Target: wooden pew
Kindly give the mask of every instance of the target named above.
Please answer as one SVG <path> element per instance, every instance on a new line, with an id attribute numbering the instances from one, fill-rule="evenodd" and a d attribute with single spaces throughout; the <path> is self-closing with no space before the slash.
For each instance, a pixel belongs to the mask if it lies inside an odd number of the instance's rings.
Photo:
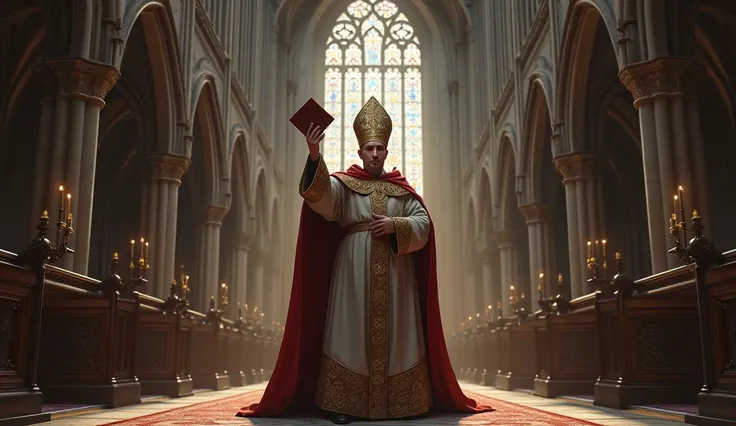
<path id="1" fill-rule="evenodd" d="M 135 375 L 135 353 L 140 301 L 136 293 L 124 294 L 115 291 L 103 292 L 99 281 L 52 266 L 47 266 L 46 271 L 41 342 L 41 355 L 39 379 L 45 402 L 97 404 L 114 407 L 140 403 L 141 387 Z"/>
<path id="2" fill-rule="evenodd" d="M 497 373 L 499 368 L 498 361 L 499 355 L 499 348 L 498 341 L 500 333 L 495 322 L 486 324 L 483 342 L 483 372 L 481 376 L 481 384 L 485 386 L 495 386 Z"/>
<path id="3" fill-rule="evenodd" d="M 698 397 L 698 415 L 687 415 L 685 419 L 687 423 L 702 425 L 736 425 L 736 251 L 731 251 L 722 259 L 723 264 L 708 270 L 698 270 L 699 306 L 701 323 L 703 362 L 704 381 Z"/>
<path id="4" fill-rule="evenodd" d="M 599 342 L 600 376 L 594 388 L 594 403 L 605 407 L 622 409 L 632 405 L 664 403 L 694 403 L 702 381 L 700 339 L 695 292 L 694 268 L 691 264 L 639 280 L 627 290 L 620 289 L 611 295 L 597 292 L 596 309 Z"/>
<path id="5" fill-rule="evenodd" d="M 195 389 L 209 389 L 220 390 L 229 388 L 230 384 L 227 369 L 228 365 L 228 332 L 227 325 L 221 317 L 221 312 L 214 308 L 214 300 L 210 300 L 210 309 L 206 315 L 195 311 L 191 311 L 193 319 L 190 348 L 190 369 Z"/>
<path id="6" fill-rule="evenodd" d="M 524 389 L 533 389 L 534 381 L 537 370 L 536 363 L 535 321 L 526 317 L 512 316 L 498 332 L 498 343 L 499 348 L 498 355 L 498 370 L 495 384 L 497 388 L 505 390 Z"/>
<path id="7" fill-rule="evenodd" d="M 544 315 L 540 312 L 535 322 L 535 330 L 538 370 L 534 382 L 534 394 L 550 398 L 566 395 L 588 395 L 593 393 L 593 388 L 599 373 L 597 334 L 595 310 L 595 294 L 590 294 L 566 303 L 562 302 L 555 312 Z"/>
<path id="8" fill-rule="evenodd" d="M 190 345 L 192 326 L 192 319 L 189 313 L 181 308 L 178 297 L 171 296 L 165 301 L 141 293 L 141 313 L 139 317 L 136 358 L 136 374 L 141 384 L 143 394 L 152 395 L 166 395 L 172 397 L 188 396 L 193 394 L 193 381 L 190 374 Z"/>
<path id="9" fill-rule="evenodd" d="M 29 268 L 17 265 L 17 258 L 15 254 L 0 250 L 0 419 L 12 417 L 38 415 L 41 411 L 43 396 L 36 382 L 38 366 L 39 328 L 40 324 L 43 282 L 43 270 L 37 273 Z"/>

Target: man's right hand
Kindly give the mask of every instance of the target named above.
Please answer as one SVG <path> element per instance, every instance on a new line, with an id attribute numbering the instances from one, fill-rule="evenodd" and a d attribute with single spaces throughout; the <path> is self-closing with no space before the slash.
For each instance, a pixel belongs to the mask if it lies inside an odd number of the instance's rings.
<path id="1" fill-rule="evenodd" d="M 324 139 L 325 135 L 321 130 L 319 126 L 314 126 L 314 123 L 310 123 L 310 125 L 306 135 L 306 140 L 309 151 L 310 161 L 318 161 L 320 154 L 320 142 Z"/>

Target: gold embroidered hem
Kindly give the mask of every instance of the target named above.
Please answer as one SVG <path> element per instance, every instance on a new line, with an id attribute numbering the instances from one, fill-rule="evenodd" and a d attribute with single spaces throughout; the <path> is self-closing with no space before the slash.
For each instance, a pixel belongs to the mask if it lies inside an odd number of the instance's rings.
<path id="1" fill-rule="evenodd" d="M 368 377 L 357 373 L 349 369 L 327 356 L 323 355 L 315 400 L 317 407 L 323 410 L 363 418 L 367 416 L 368 408 L 368 396 L 369 384 Z"/>
<path id="2" fill-rule="evenodd" d="M 322 197 L 325 191 L 329 187 L 330 178 L 328 169 L 321 155 L 312 181 L 308 188 L 304 189 L 308 164 L 306 165 L 299 184 L 300 194 L 306 201 L 314 203 L 318 202 Z"/>
<path id="3" fill-rule="evenodd" d="M 392 251 L 394 255 L 399 255 L 408 253 L 410 245 L 412 233 L 412 228 L 410 220 L 408 218 L 400 217 L 394 217 L 393 219 L 396 231 L 390 238 Z"/>
<path id="4" fill-rule="evenodd" d="M 428 412 L 432 404 L 432 396 L 428 365 L 425 358 L 408 370 L 388 378 L 387 387 L 387 409 L 384 416 L 377 417 L 371 416 L 369 404 L 369 378 L 347 368 L 324 354 L 322 361 L 316 397 L 316 405 L 323 410 L 347 415 L 363 419 L 391 419 L 411 417 Z"/>

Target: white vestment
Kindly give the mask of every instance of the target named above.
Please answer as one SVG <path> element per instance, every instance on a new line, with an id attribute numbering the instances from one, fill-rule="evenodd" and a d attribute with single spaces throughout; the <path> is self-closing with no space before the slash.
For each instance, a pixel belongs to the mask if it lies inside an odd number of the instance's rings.
<path id="1" fill-rule="evenodd" d="M 370 419 L 395 418 L 414 416 L 428 411 L 432 400 L 413 254 L 427 243 L 430 231 L 430 222 L 427 212 L 417 199 L 401 187 L 382 180 L 360 180 L 346 176 L 330 177 L 325 163 L 321 158 L 317 165 L 307 163 L 299 190 L 311 209 L 328 220 L 338 222 L 347 232 L 339 245 L 333 268 L 323 346 L 323 358 L 316 400 L 317 405 L 324 410 Z M 392 217 L 397 232 L 389 236 L 374 237 L 366 228 L 372 220 L 372 213 Z"/>

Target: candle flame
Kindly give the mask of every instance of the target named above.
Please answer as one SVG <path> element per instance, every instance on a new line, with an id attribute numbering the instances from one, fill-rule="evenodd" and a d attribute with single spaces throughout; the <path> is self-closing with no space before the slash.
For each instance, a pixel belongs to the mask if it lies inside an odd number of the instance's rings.
<path id="1" fill-rule="evenodd" d="M 472 316 L 470 316 L 469 315 L 468 320 L 472 320 Z"/>
<path id="2" fill-rule="evenodd" d="M 558 282 L 562 282 L 563 280 L 563 275 L 560 273 L 558 273 Z"/>
<path id="3" fill-rule="evenodd" d="M 679 191 L 683 191 L 683 186 L 681 185 L 679 185 L 678 188 Z"/>
<path id="4" fill-rule="evenodd" d="M 677 201 L 679 197 L 676 195 L 674 197 L 675 202 L 676 201 Z"/>
<path id="5" fill-rule="evenodd" d="M 510 290 L 514 290 L 514 286 L 512 284 L 510 287 Z"/>
<path id="6" fill-rule="evenodd" d="M 607 241 L 607 239 L 606 241 L 605 239 L 601 241 L 603 245 L 604 244 L 605 245 Z"/>
<path id="7" fill-rule="evenodd" d="M 59 187 L 59 191 L 63 191 L 64 189 L 63 185 L 60 185 Z"/>
<path id="8" fill-rule="evenodd" d="M 540 279 L 543 279 L 544 277 L 544 273 L 540 273 L 539 276 Z"/>
<path id="9" fill-rule="evenodd" d="M 142 244 L 145 242 L 144 238 L 141 238 L 140 240 Z"/>
<path id="10" fill-rule="evenodd" d="M 72 197 L 70 193 L 68 193 L 67 196 L 68 199 L 72 199 L 70 198 Z"/>
<path id="11" fill-rule="evenodd" d="M 113 255 L 113 260 L 118 260 L 119 258 L 118 252 L 114 252 Z"/>
<path id="12" fill-rule="evenodd" d="M 135 240 L 131 240 L 131 244 L 135 244 Z"/>
<path id="13" fill-rule="evenodd" d="M 492 305 L 488 305 L 487 309 L 490 310 L 492 310 Z"/>
<path id="14" fill-rule="evenodd" d="M 620 252 L 616 252 L 615 255 L 615 259 L 617 260 L 621 260 L 622 258 L 622 256 Z"/>

